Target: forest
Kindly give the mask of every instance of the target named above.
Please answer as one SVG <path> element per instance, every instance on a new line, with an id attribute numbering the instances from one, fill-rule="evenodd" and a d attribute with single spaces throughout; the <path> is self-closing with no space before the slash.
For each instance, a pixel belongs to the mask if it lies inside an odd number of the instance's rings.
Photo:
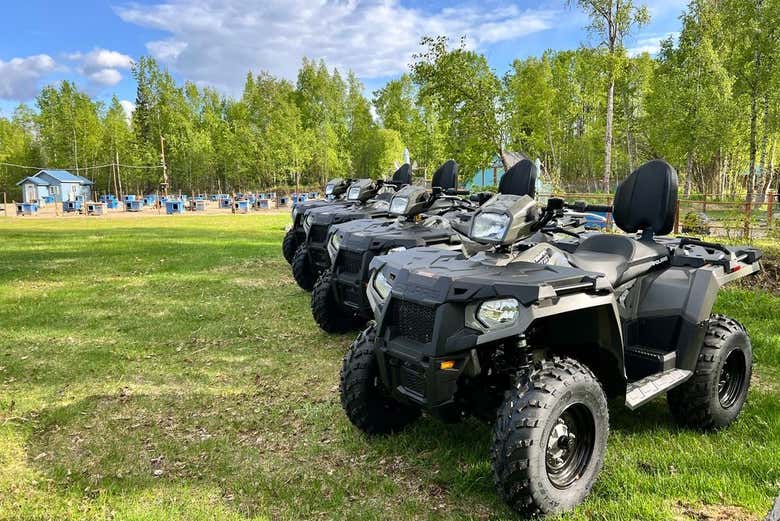
<path id="1" fill-rule="evenodd" d="M 649 21 L 646 9 L 629 1 L 579 0 L 572 5 L 590 17 L 593 45 L 570 50 L 549 50 L 541 56 L 515 60 L 501 77 L 489 66 L 486 57 L 461 42 L 439 36 L 425 37 L 407 72 L 367 96 L 363 84 L 353 73 L 330 69 L 324 61 L 303 59 L 295 83 L 264 72 L 247 74 L 242 95 L 237 99 L 187 81 L 181 84 L 151 57 L 139 58 L 132 69 L 137 88 L 134 111 L 129 117 L 116 96 L 107 103 L 95 100 L 71 81 L 43 87 L 32 105 L 21 104 L 9 118 L 0 117 L 0 192 L 16 193 L 15 183 L 34 172 L 14 165 L 70 168 L 95 181 L 97 191 L 112 192 L 113 164 L 119 164 L 124 185 L 137 192 L 156 189 L 161 181 L 163 156 L 172 189 L 189 192 L 240 191 L 299 185 L 316 186 L 333 177 L 385 177 L 408 149 L 419 177 L 428 176 L 446 158 L 455 158 L 466 173 L 487 165 L 503 151 L 517 151 L 541 162 L 545 181 L 560 191 L 611 191 L 616 181 L 646 159 L 664 158 L 678 169 L 685 194 L 706 194 L 750 200 L 778 188 L 780 121 L 780 0 L 693 0 L 681 15 L 681 32 L 665 39 L 657 55 L 629 53 L 623 42 Z"/>

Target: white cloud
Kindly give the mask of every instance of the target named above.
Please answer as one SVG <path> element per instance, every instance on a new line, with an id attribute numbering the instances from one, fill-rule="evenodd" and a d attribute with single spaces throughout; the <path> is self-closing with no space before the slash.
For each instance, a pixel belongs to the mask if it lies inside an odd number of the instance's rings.
<path id="1" fill-rule="evenodd" d="M 657 34 L 639 35 L 632 46 L 628 47 L 627 52 L 629 56 L 634 57 L 646 53 L 653 55 L 657 54 L 660 50 L 661 46 L 661 42 L 671 37 L 675 38 L 680 34 L 677 32 L 671 32 L 663 34 Z"/>
<path id="2" fill-rule="evenodd" d="M 38 90 L 40 80 L 55 69 L 56 65 L 54 59 L 45 54 L 40 54 L 21 58 L 13 58 L 8 61 L 0 61 L 0 99 L 5 99 L 17 101 L 25 101 L 34 97 Z"/>
<path id="3" fill-rule="evenodd" d="M 132 102 L 128 100 L 120 100 L 120 103 L 125 112 L 126 119 L 129 124 L 132 117 L 133 112 L 135 111 L 136 105 Z"/>
<path id="4" fill-rule="evenodd" d="M 160 0 L 154 5 L 129 4 L 116 9 L 119 16 L 127 22 L 168 33 L 167 38 L 147 43 L 148 50 L 159 60 L 193 81 L 210 84 L 236 93 L 243 83 L 247 70 L 267 70 L 274 74 L 293 79 L 303 57 L 326 60 L 329 65 L 343 70 L 350 69 L 363 78 L 374 78 L 396 74 L 406 69 L 418 47 L 420 38 L 425 35 L 448 35 L 456 39 L 465 34 L 469 48 L 478 48 L 493 43 L 512 40 L 550 28 L 559 12 L 543 10 L 523 10 L 515 5 L 501 6 L 491 3 L 474 6 L 446 7 L 432 13 L 402 6 L 398 0 L 271 0 L 260 2 L 249 0 Z"/>
<path id="5" fill-rule="evenodd" d="M 91 83 L 104 87 L 113 86 L 119 83 L 123 77 L 120 71 L 130 69 L 134 63 L 131 57 L 116 51 L 99 48 L 96 48 L 87 53 L 71 53 L 65 55 L 66 59 L 80 63 L 79 72 L 88 78 Z"/>

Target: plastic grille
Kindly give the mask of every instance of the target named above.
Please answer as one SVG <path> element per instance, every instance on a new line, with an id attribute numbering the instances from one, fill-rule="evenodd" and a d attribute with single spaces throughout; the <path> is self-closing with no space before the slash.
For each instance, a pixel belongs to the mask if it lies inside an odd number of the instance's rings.
<path id="1" fill-rule="evenodd" d="M 340 270 L 346 273 L 356 274 L 360 272 L 362 267 L 362 254 L 360 253 L 348 251 L 342 251 L 340 255 Z"/>
<path id="2" fill-rule="evenodd" d="M 435 315 L 436 308 L 402 300 L 395 300 L 393 308 L 393 323 L 398 329 L 400 336 L 406 337 L 421 343 L 429 343 L 432 341 Z"/>
<path id="3" fill-rule="evenodd" d="M 325 242 L 327 233 L 327 226 L 323 225 L 312 225 L 309 234 L 311 242 L 320 243 Z"/>

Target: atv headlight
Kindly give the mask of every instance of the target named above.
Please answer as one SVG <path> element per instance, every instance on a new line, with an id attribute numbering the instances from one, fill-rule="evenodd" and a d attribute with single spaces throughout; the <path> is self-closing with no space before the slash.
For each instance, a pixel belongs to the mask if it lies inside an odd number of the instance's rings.
<path id="1" fill-rule="evenodd" d="M 387 254 L 394 253 L 392 252 L 397 252 L 406 251 L 407 248 L 403 246 L 399 246 L 399 247 L 390 248 L 387 252 Z"/>
<path id="2" fill-rule="evenodd" d="M 501 213 L 483 212 L 474 218 L 471 237 L 476 240 L 482 239 L 483 240 L 500 242 L 505 238 L 511 219 L 509 215 Z"/>
<path id="3" fill-rule="evenodd" d="M 330 239 L 330 243 L 331 247 L 335 250 L 338 250 L 340 246 L 341 241 L 341 237 L 339 233 L 335 232 L 331 235 Z"/>
<path id="4" fill-rule="evenodd" d="M 325 195 L 328 196 L 332 195 L 334 188 L 334 184 L 331 183 L 331 184 L 326 185 L 325 190 Z"/>
<path id="5" fill-rule="evenodd" d="M 396 215 L 403 215 L 406 211 L 409 202 L 408 198 L 404 197 L 394 197 L 391 203 L 389 213 Z"/>
<path id="6" fill-rule="evenodd" d="M 354 186 L 349 189 L 347 199 L 351 201 L 358 200 L 360 195 L 360 187 L 358 186 Z"/>
<path id="7" fill-rule="evenodd" d="M 375 276 L 373 284 L 374 288 L 382 299 L 383 300 L 387 299 L 391 291 L 392 287 L 382 272 L 383 271 L 378 271 Z"/>
<path id="8" fill-rule="evenodd" d="M 485 301 L 479 307 L 476 315 L 478 320 L 485 326 L 490 328 L 503 327 L 515 322 L 519 315 L 519 304 L 517 300 L 512 298 Z"/>

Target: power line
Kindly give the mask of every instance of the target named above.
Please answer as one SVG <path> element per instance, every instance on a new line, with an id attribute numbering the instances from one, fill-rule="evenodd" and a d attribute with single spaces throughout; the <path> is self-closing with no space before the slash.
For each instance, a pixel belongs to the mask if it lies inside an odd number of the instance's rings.
<path id="1" fill-rule="evenodd" d="M 95 169 L 106 168 L 114 166 L 118 166 L 123 168 L 140 169 L 157 169 L 162 168 L 162 165 L 127 165 L 123 164 L 109 163 L 110 164 L 74 168 L 76 167 L 64 168 L 55 168 L 58 170 L 72 170 L 81 171 Z M 11 163 L 0 162 L 0 166 L 8 166 L 26 169 L 37 170 L 45 170 L 53 168 L 20 165 Z"/>

